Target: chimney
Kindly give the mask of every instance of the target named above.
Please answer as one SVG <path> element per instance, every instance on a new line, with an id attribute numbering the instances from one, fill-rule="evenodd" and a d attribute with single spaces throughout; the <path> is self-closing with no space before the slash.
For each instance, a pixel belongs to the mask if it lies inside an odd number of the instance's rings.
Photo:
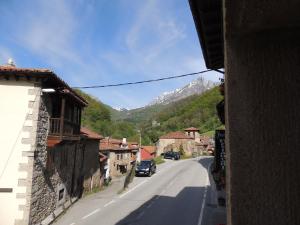
<path id="1" fill-rule="evenodd" d="M 126 143 L 126 138 L 123 138 L 122 143 L 122 144 L 126 144 L 127 142 Z"/>
<path id="2" fill-rule="evenodd" d="M 9 58 L 7 64 L 7 66 L 16 67 L 16 66 L 12 58 Z"/>

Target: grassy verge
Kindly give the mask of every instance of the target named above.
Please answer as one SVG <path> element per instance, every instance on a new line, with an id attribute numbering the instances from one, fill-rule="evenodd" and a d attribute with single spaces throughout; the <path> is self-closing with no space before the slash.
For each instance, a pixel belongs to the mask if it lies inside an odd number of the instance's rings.
<path id="1" fill-rule="evenodd" d="M 183 156 L 182 154 L 180 159 L 185 160 L 183 159 L 188 159 L 192 158 L 192 155 L 188 155 L 184 154 Z"/>
<path id="2" fill-rule="evenodd" d="M 158 156 L 154 158 L 155 163 L 158 164 L 164 163 L 165 161 L 162 156 Z"/>

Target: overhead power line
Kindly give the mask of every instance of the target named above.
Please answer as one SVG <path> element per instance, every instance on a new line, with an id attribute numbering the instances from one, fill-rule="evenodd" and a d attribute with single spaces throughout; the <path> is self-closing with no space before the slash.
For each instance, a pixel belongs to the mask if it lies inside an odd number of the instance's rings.
<path id="1" fill-rule="evenodd" d="M 84 89 L 99 88 L 112 87 L 121 86 L 132 85 L 145 83 L 156 82 L 166 80 L 173 79 L 190 76 L 196 75 L 208 72 L 213 70 L 204 70 L 202 71 L 191 73 L 174 76 L 165 77 L 161 78 L 147 80 L 141 81 L 132 82 L 122 83 L 115 84 L 101 85 L 85 86 L 71 87 L 73 88 Z"/>

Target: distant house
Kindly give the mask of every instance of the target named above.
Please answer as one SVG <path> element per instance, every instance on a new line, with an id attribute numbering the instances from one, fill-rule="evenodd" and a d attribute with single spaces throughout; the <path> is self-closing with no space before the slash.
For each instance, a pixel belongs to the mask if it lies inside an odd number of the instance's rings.
<path id="1" fill-rule="evenodd" d="M 82 110 L 87 104 L 86 100 L 77 94 L 62 80 L 52 71 L 45 69 L 38 69 L 18 68 L 12 64 L 0 67 L 0 94 L 1 98 L 0 117 L 0 151 L 0 187 L 1 205 L 6 207 L 0 207 L 1 224 L 9 225 L 16 224 L 38 224 L 46 220 L 48 221 L 82 194 L 82 182 L 85 176 L 83 173 L 84 167 L 85 146 L 96 145 L 97 137 L 91 144 L 89 133 L 86 141 L 82 141 L 82 135 L 80 131 Z"/>
<path id="2" fill-rule="evenodd" d="M 196 144 L 196 146 L 197 152 L 201 154 L 206 153 L 212 153 L 214 150 L 213 144 L 211 140 L 211 137 L 203 135 L 200 135 L 199 138 L 199 140 Z"/>
<path id="3" fill-rule="evenodd" d="M 200 130 L 196 128 L 192 127 L 184 129 L 186 135 L 193 138 L 196 142 L 200 142 L 200 134 L 199 132 Z"/>
<path id="4" fill-rule="evenodd" d="M 142 146 L 141 149 L 141 160 L 143 160 L 152 159 L 156 157 L 156 155 L 157 151 L 156 146 Z"/>
<path id="5" fill-rule="evenodd" d="M 195 148 L 195 141 L 194 137 L 188 135 L 183 132 L 179 131 L 175 131 L 177 132 L 171 132 L 167 134 L 160 137 L 158 142 L 157 143 L 157 155 L 160 155 L 168 151 L 179 151 L 181 145 L 186 154 L 191 155 Z"/>
<path id="6" fill-rule="evenodd" d="M 109 158 L 108 170 L 109 176 L 113 177 L 111 178 L 117 177 L 123 175 L 129 170 L 131 169 L 133 164 L 135 163 L 137 154 L 139 150 L 139 147 L 137 143 L 131 143 L 126 141 L 126 138 L 123 138 L 123 140 L 119 140 L 110 138 L 106 138 L 100 141 L 100 153 L 104 154 L 105 155 Z"/>
<path id="7" fill-rule="evenodd" d="M 81 172 L 83 175 L 83 187 L 85 192 L 87 192 L 91 191 L 95 188 L 99 188 L 103 184 L 104 180 L 104 171 L 101 166 L 101 162 L 105 159 L 99 155 L 99 148 L 100 140 L 104 138 L 100 135 L 92 131 L 85 127 L 81 127 L 81 134 L 84 138 L 83 137 L 81 142 L 85 145 L 85 147 L 83 157 L 83 166 Z"/>

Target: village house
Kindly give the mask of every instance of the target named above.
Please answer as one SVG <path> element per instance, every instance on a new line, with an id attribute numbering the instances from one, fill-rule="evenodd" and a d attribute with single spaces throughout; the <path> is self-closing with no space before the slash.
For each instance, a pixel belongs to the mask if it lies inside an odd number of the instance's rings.
<path id="1" fill-rule="evenodd" d="M 104 171 L 103 166 L 102 164 L 105 159 L 105 156 L 99 155 L 99 148 L 100 140 L 104 138 L 100 135 L 92 131 L 85 127 L 81 127 L 81 135 L 84 137 L 81 142 L 85 145 L 84 147 L 83 164 L 83 168 L 81 172 L 84 174 L 83 187 L 83 188 L 85 192 L 89 192 L 96 188 L 98 188 L 102 186 L 104 182 Z"/>
<path id="2" fill-rule="evenodd" d="M 199 129 L 192 127 L 184 129 L 184 132 L 179 131 L 173 132 L 171 132 L 160 137 L 159 140 L 156 145 L 157 145 L 157 155 L 160 155 L 168 151 L 180 151 L 180 148 L 182 148 L 186 155 L 190 155 L 195 154 L 199 155 L 204 153 L 208 153 L 209 148 L 211 153 L 213 150 L 213 148 L 210 137 L 202 135 L 200 135 L 199 130 Z"/>
<path id="3" fill-rule="evenodd" d="M 0 120 L 2 129 L 0 131 L 0 147 L 1 151 L 0 164 L 0 198 L 1 204 L 6 206 L 0 209 L 1 224 L 9 225 L 18 224 L 36 224 L 50 222 L 83 193 L 83 182 L 85 179 L 85 186 L 94 187 L 98 182 L 99 171 L 96 160 L 90 163 L 93 153 L 99 159 L 98 153 L 100 136 L 96 136 L 84 129 L 80 133 L 81 117 L 81 111 L 88 103 L 74 91 L 52 71 L 45 69 L 38 69 L 16 68 L 11 61 L 7 66 L 0 66 L 0 93 L 1 99 Z"/>
<path id="4" fill-rule="evenodd" d="M 131 169 L 133 164 L 136 162 L 137 158 L 137 154 L 139 150 L 139 147 L 137 143 L 129 142 L 126 141 L 126 138 L 123 138 L 123 140 L 119 140 L 110 138 L 106 138 L 100 141 L 100 153 L 104 154 L 105 155 L 109 158 L 108 170 L 109 177 L 113 178 L 124 175 L 127 171 Z"/>
<path id="5" fill-rule="evenodd" d="M 193 137 L 186 135 L 184 132 L 178 131 L 174 132 L 171 132 L 160 137 L 158 142 L 157 143 L 157 155 L 160 155 L 168 151 L 179 151 L 181 145 L 183 149 L 187 155 L 191 155 L 195 148 L 195 142 Z"/>
<path id="6" fill-rule="evenodd" d="M 141 160 L 146 160 L 155 158 L 156 156 L 157 151 L 156 146 L 142 146 L 140 150 L 141 152 Z"/>

